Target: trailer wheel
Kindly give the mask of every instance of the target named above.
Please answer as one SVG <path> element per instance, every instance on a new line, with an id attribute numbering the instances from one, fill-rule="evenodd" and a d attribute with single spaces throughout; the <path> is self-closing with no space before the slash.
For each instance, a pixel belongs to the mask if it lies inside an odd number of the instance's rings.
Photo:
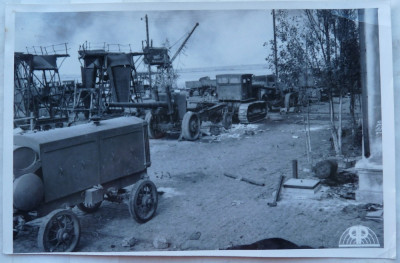
<path id="1" fill-rule="evenodd" d="M 189 111 L 185 113 L 185 114 L 182 121 L 182 134 L 185 139 L 192 141 L 198 139 L 198 138 L 200 134 L 200 120 L 199 116 L 196 113 Z"/>
<path id="2" fill-rule="evenodd" d="M 140 223 L 144 223 L 150 220 L 154 215 L 156 211 L 158 202 L 158 198 L 157 191 L 156 187 L 152 181 L 148 180 L 139 180 L 134 186 L 131 191 L 129 198 L 129 211 L 133 219 Z"/>
<path id="3" fill-rule="evenodd" d="M 162 138 L 165 134 L 166 133 L 161 130 L 160 130 L 158 126 L 159 122 L 159 118 L 155 115 L 154 115 L 150 112 L 149 111 L 146 115 L 145 120 L 148 124 L 148 130 L 149 138 L 153 139 L 157 139 Z"/>
<path id="4" fill-rule="evenodd" d="M 78 217 L 72 212 L 68 210 L 59 209 L 52 212 L 47 216 L 40 227 L 38 235 L 38 245 L 41 250 L 45 252 L 72 252 L 76 247 L 79 242 L 80 238 L 80 225 Z"/>
<path id="5" fill-rule="evenodd" d="M 89 206 L 84 203 L 83 202 L 78 204 L 77 207 L 82 211 L 86 213 L 93 213 L 97 211 L 100 207 L 102 203 L 102 201 L 96 203 L 92 206 Z"/>

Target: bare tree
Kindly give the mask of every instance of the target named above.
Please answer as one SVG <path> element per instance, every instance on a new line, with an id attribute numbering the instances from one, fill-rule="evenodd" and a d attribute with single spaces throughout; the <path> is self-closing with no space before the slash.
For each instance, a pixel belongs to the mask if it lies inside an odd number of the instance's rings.
<path id="1" fill-rule="evenodd" d="M 311 70 L 319 85 L 327 87 L 331 127 L 331 135 L 336 155 L 342 156 L 342 122 L 343 98 L 348 92 L 350 95 L 350 114 L 352 118 L 352 134 L 355 135 L 356 126 L 355 111 L 355 97 L 360 92 L 359 83 L 359 50 L 358 37 L 357 12 L 353 10 L 308 10 L 292 13 L 286 10 L 277 10 L 276 15 L 277 23 L 278 57 L 279 81 L 290 87 L 296 86 L 302 73 L 308 74 L 307 69 Z M 334 99 L 337 95 L 339 100 L 338 113 L 335 112 Z M 272 68 L 274 64 L 272 55 L 266 59 Z"/>

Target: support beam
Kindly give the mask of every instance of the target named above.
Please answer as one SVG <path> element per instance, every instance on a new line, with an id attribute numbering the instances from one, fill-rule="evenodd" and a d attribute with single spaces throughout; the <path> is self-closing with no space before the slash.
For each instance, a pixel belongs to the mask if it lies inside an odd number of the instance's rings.
<path id="1" fill-rule="evenodd" d="M 362 97 L 363 127 L 363 158 L 356 165 L 357 172 L 359 177 L 359 188 L 356 194 L 356 201 L 372 203 L 383 203 L 383 188 L 382 183 L 383 179 L 382 160 L 382 153 L 381 116 L 381 95 L 380 72 L 379 37 L 378 9 L 364 9 L 359 11 L 360 52 Z"/>

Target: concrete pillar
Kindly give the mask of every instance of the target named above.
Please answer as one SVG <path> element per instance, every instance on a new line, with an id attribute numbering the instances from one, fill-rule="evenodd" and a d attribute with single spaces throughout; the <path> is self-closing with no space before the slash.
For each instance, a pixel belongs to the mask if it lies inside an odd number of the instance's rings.
<path id="1" fill-rule="evenodd" d="M 383 179 L 382 160 L 382 153 L 381 100 L 380 67 L 379 44 L 378 9 L 366 9 L 359 10 L 360 50 L 361 77 L 362 93 L 363 129 L 363 158 L 356 165 L 357 173 L 359 177 L 359 188 L 356 194 L 356 200 L 361 202 L 376 203 L 383 203 L 383 188 L 382 183 Z"/>

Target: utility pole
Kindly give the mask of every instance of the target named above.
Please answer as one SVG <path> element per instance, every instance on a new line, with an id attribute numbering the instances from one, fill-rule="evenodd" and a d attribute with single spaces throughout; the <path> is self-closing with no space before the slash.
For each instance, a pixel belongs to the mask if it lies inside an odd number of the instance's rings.
<path id="1" fill-rule="evenodd" d="M 149 62 L 148 64 L 148 68 L 149 86 L 152 93 L 152 98 L 157 101 L 159 100 L 158 95 L 158 91 L 156 90 L 154 90 L 158 87 L 153 88 L 152 85 L 152 77 L 151 66 Z M 150 52 L 150 45 L 149 32 L 148 21 L 148 17 L 146 13 L 145 17 L 146 29 L 146 48 L 147 52 Z"/>
<path id="2" fill-rule="evenodd" d="M 273 25 L 274 43 L 274 51 L 275 69 L 275 85 L 277 89 L 279 89 L 281 97 L 283 98 L 283 93 L 281 89 L 280 90 L 280 86 L 278 83 L 278 65 L 277 48 L 276 31 L 276 24 L 275 19 L 276 21 L 275 13 L 275 9 L 272 10 L 273 21 Z"/>

